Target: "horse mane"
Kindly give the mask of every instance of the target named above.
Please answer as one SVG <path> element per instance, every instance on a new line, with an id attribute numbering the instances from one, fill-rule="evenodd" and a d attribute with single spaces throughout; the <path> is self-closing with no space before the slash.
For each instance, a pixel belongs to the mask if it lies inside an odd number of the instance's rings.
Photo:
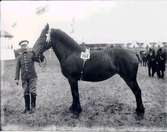
<path id="1" fill-rule="evenodd" d="M 72 49 L 76 49 L 80 50 L 81 48 L 77 42 L 66 33 L 63 31 L 59 29 L 56 29 L 52 28 L 51 31 L 50 35 L 52 39 L 58 39 L 62 42 L 64 42 L 62 43 L 68 46 L 68 47 Z"/>

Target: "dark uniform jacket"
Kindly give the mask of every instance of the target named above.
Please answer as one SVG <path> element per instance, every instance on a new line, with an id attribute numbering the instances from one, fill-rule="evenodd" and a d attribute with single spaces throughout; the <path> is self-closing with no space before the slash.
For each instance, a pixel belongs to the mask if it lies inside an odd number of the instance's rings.
<path id="1" fill-rule="evenodd" d="M 34 78 L 38 77 L 37 76 L 35 69 L 34 62 L 35 61 L 39 62 L 39 61 L 35 55 L 32 51 L 24 51 L 17 57 L 17 61 L 16 68 L 15 80 L 19 80 L 20 76 L 20 70 L 21 72 L 21 78 L 22 80 L 26 80 Z"/>
<path id="2" fill-rule="evenodd" d="M 157 67 L 160 69 L 164 71 L 165 71 L 165 69 L 166 57 L 165 52 L 159 51 L 157 51 L 156 60 L 159 66 Z"/>

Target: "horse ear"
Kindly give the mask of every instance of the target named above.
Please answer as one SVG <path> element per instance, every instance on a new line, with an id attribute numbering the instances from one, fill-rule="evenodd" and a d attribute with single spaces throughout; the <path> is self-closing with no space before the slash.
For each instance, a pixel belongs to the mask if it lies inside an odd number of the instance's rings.
<path id="1" fill-rule="evenodd" d="M 41 33 L 40 37 L 44 37 L 42 36 L 46 35 L 47 31 L 48 33 L 49 28 L 49 24 L 47 23 Z"/>

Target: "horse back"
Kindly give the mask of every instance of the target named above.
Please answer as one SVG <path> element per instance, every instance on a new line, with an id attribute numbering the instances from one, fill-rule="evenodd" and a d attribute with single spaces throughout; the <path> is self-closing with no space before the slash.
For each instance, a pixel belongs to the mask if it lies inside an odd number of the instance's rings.
<path id="1" fill-rule="evenodd" d="M 124 63 L 122 62 L 126 63 L 130 63 L 133 64 L 131 63 L 135 64 L 134 63 L 138 64 L 139 62 L 135 52 L 132 51 L 127 49 L 119 48 L 109 48 L 111 49 L 106 49 L 105 53 L 106 51 L 110 56 L 111 57 L 115 59 L 115 61 L 119 61 L 121 64 L 121 62 Z"/>

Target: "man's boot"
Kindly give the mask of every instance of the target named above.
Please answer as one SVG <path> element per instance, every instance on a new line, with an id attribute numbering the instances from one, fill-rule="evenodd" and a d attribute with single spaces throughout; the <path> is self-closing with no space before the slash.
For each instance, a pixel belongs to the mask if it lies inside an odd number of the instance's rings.
<path id="1" fill-rule="evenodd" d="M 32 93 L 31 94 L 31 109 L 30 113 L 34 113 L 36 109 L 36 94 Z"/>
<path id="2" fill-rule="evenodd" d="M 28 113 L 26 112 L 30 111 L 30 96 L 29 95 L 25 95 L 24 97 L 25 103 L 25 110 L 21 113 Z"/>

